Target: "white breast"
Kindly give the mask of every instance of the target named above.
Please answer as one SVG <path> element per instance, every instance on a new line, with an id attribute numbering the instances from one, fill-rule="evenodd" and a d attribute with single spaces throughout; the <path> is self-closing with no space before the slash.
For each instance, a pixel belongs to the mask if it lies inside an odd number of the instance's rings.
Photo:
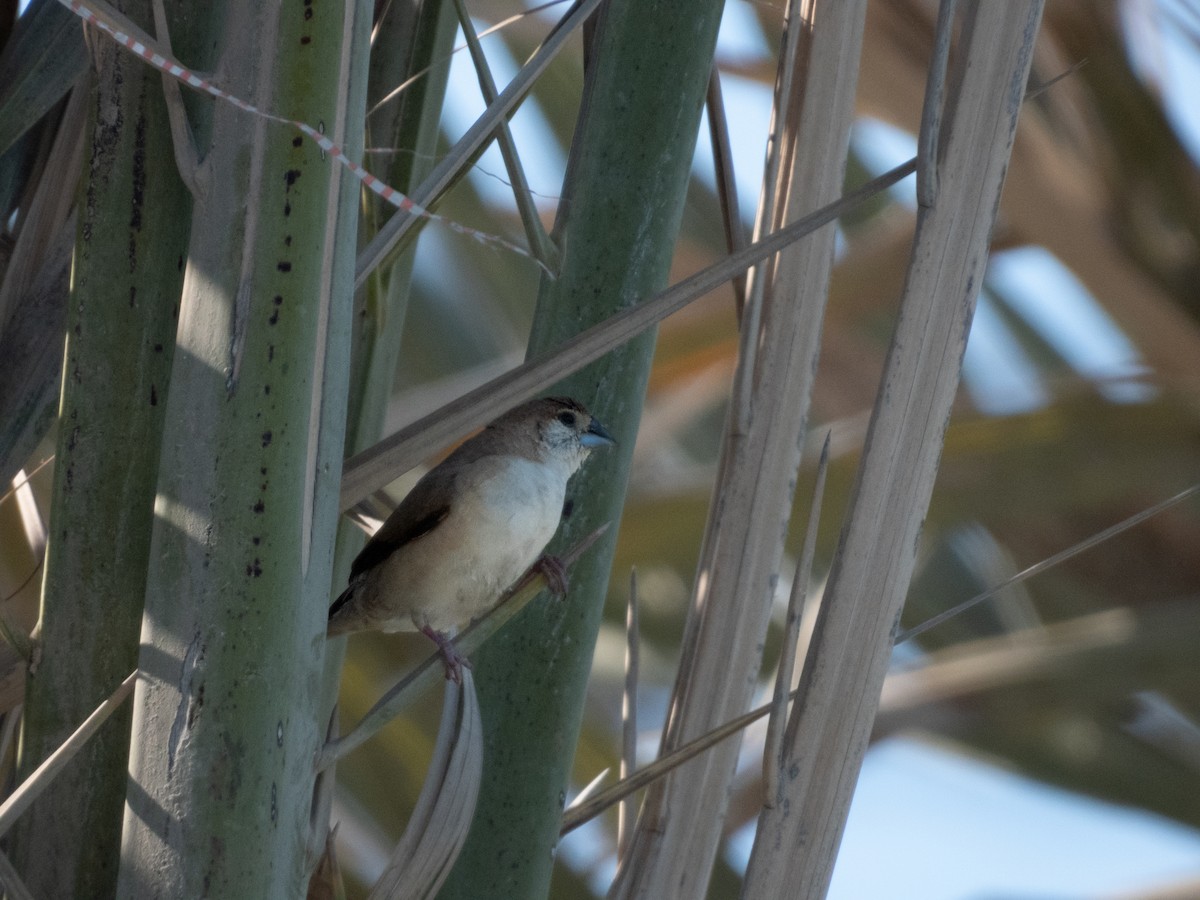
<path id="1" fill-rule="evenodd" d="M 475 526 L 465 529 L 468 537 L 463 548 L 477 562 L 479 573 L 493 573 L 500 590 L 506 588 L 536 560 L 557 529 L 565 497 L 566 475 L 553 466 L 535 463 L 524 458 L 509 457 L 479 481 L 476 488 L 466 493 L 463 513 L 475 522 Z"/>
<path id="2" fill-rule="evenodd" d="M 524 457 L 490 457 L 471 465 L 469 472 L 460 473 L 454 503 L 447 518 L 433 532 L 413 543 L 410 552 L 395 552 L 385 565 L 397 567 L 387 581 L 403 586 L 409 602 L 404 604 L 418 628 L 427 624 L 440 631 L 460 626 L 490 608 L 503 592 L 535 562 L 557 530 L 570 471 L 563 465 L 536 463 Z"/>

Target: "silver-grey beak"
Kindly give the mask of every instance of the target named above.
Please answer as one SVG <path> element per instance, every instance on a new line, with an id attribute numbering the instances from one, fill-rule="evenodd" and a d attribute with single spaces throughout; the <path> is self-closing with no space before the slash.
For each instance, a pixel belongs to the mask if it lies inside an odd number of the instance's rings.
<path id="1" fill-rule="evenodd" d="M 580 437 L 580 441 L 583 446 L 589 448 L 593 448 L 606 445 L 612 445 L 617 444 L 615 440 L 603 425 L 597 419 L 592 418 L 588 428 Z"/>

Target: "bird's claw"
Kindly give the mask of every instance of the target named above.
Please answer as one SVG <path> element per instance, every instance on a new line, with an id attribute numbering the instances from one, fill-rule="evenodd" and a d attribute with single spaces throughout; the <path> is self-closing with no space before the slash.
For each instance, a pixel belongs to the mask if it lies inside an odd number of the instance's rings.
<path id="1" fill-rule="evenodd" d="M 461 685 L 463 668 L 473 668 L 468 658 L 460 653 L 453 639 L 449 636 L 427 625 L 421 628 L 422 633 L 435 642 L 439 649 L 445 671 L 445 679 Z"/>
<path id="2" fill-rule="evenodd" d="M 566 595 L 569 583 L 567 571 L 565 566 L 560 558 L 550 555 L 542 555 L 532 568 L 543 575 L 552 594 L 561 597 Z"/>

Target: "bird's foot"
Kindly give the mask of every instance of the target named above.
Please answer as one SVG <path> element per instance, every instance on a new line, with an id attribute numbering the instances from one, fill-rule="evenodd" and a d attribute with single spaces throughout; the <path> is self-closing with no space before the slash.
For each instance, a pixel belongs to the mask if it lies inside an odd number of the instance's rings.
<path id="1" fill-rule="evenodd" d="M 436 630 L 426 624 L 420 631 L 436 643 L 441 654 L 447 680 L 462 684 L 462 668 L 472 668 L 469 659 L 460 653 L 453 639 L 445 633 Z"/>
<path id="2" fill-rule="evenodd" d="M 533 571 L 540 572 L 545 578 L 551 593 L 559 597 L 565 596 L 567 592 L 569 581 L 566 568 L 562 560 L 557 557 L 549 555 L 543 555 L 533 566 Z"/>

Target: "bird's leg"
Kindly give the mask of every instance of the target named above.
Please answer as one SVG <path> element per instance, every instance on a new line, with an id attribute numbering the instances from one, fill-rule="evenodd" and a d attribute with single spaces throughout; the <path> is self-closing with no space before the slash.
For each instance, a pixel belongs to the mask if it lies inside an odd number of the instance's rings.
<path id="1" fill-rule="evenodd" d="M 471 662 L 459 652 L 452 638 L 445 633 L 435 630 L 429 625 L 423 625 L 420 631 L 436 643 L 442 656 L 447 680 L 462 684 L 462 667 L 471 668 Z"/>
<path id="2" fill-rule="evenodd" d="M 540 557 L 533 565 L 532 570 L 539 572 L 545 577 L 547 585 L 552 593 L 557 596 L 562 597 L 566 595 L 569 583 L 567 570 L 560 558 L 547 554 Z"/>

